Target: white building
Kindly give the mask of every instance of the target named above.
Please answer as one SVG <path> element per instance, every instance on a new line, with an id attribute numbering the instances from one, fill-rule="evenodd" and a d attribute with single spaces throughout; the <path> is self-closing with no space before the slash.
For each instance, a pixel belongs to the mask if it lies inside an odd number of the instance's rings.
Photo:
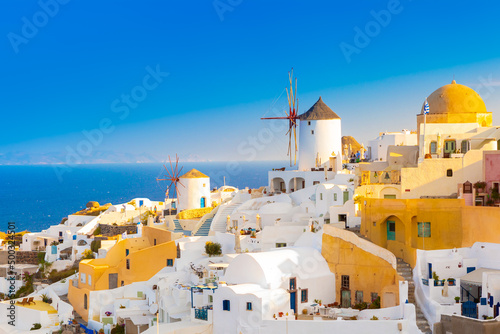
<path id="1" fill-rule="evenodd" d="M 312 248 L 292 248 L 267 252 L 240 254 L 229 264 L 224 277 L 228 286 L 219 286 L 214 295 L 213 307 L 214 311 L 214 333 L 228 333 L 245 329 L 245 332 L 256 332 L 264 320 L 272 320 L 280 314 L 294 320 L 293 313 L 301 313 L 304 308 L 309 309 L 316 299 L 321 299 L 325 304 L 335 301 L 335 275 L 330 271 L 327 263 L 318 251 Z"/>
<path id="2" fill-rule="evenodd" d="M 197 209 L 211 206 L 210 187 L 210 178 L 206 175 L 195 169 L 193 169 L 180 177 L 177 186 L 177 192 L 178 210 L 180 211 L 190 209 Z"/>
<path id="3" fill-rule="evenodd" d="M 417 133 L 410 131 L 405 129 L 400 132 L 386 132 L 380 133 L 379 137 L 373 140 L 369 141 L 369 145 L 367 149 L 367 156 L 370 161 L 386 161 L 387 155 L 387 151 L 389 146 L 411 146 L 418 145 L 418 140 Z"/>

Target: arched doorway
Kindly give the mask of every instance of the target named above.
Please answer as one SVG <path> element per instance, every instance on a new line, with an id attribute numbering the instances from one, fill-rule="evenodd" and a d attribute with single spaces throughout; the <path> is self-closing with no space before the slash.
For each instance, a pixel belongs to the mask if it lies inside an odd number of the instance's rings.
<path id="1" fill-rule="evenodd" d="M 301 177 L 296 177 L 291 179 L 290 178 L 288 190 L 289 188 L 290 192 L 293 192 L 305 188 L 305 179 Z"/>
<path id="2" fill-rule="evenodd" d="M 87 294 L 84 294 L 84 309 L 86 310 L 88 307 L 88 298 Z"/>
<path id="3" fill-rule="evenodd" d="M 385 219 L 381 226 L 380 234 L 381 238 L 381 246 L 386 248 L 392 251 L 390 246 L 392 245 L 394 246 L 397 244 L 405 244 L 405 226 L 401 219 L 396 216 L 392 215 Z M 394 254 L 398 257 L 402 257 L 402 254 L 400 254 L 399 247 L 395 247 L 399 252 L 399 253 Z"/>
<path id="4" fill-rule="evenodd" d="M 272 179 L 271 185 L 273 193 L 274 192 L 281 192 L 286 193 L 286 185 L 283 179 L 278 177 L 279 178 L 276 178 Z"/>

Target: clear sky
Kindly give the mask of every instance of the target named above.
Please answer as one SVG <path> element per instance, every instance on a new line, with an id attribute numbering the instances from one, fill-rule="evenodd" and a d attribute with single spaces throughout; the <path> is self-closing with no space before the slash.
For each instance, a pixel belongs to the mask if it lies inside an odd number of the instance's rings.
<path id="1" fill-rule="evenodd" d="M 365 144 L 382 132 L 416 128 L 416 117 L 426 96 L 454 79 L 475 89 L 484 99 L 488 110 L 493 112 L 493 123 L 499 125 L 500 81 L 500 26 L 498 22 L 499 4 L 492 2 L 486 4 L 458 1 L 288 1 L 228 0 L 189 1 L 143 0 L 139 1 L 47 0 L 34 1 L 5 0 L 0 15 L 0 73 L 1 77 L 0 104 L 2 119 L 0 135 L 0 154 L 66 154 L 73 149 L 88 157 L 104 152 L 147 154 L 163 159 L 169 154 L 179 153 L 185 160 L 286 160 L 286 141 L 284 123 L 263 121 L 259 118 L 283 112 L 286 101 L 287 72 L 293 67 L 298 80 L 300 113 L 306 111 L 320 96 L 342 119 L 342 134 L 352 136 Z"/>

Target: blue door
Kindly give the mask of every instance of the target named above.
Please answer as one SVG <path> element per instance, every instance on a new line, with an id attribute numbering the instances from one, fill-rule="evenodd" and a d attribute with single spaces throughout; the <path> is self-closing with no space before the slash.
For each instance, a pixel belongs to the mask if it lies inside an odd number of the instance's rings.
<path id="1" fill-rule="evenodd" d="M 139 200 L 139 207 L 142 207 L 144 203 L 144 201 L 143 200 Z"/>
<path id="2" fill-rule="evenodd" d="M 472 301 L 467 301 L 462 304 L 462 315 L 468 317 L 473 318 L 477 318 L 477 304 Z"/>
<path id="3" fill-rule="evenodd" d="M 294 313 L 297 313 L 296 306 L 296 292 L 291 292 L 290 295 L 290 308 L 294 310 Z"/>
<path id="4" fill-rule="evenodd" d="M 395 221 L 392 221 L 388 220 L 387 223 L 387 240 L 395 240 Z"/>
<path id="5" fill-rule="evenodd" d="M 431 279 L 433 278 L 432 273 L 432 263 L 428 263 L 428 278 Z"/>
<path id="6" fill-rule="evenodd" d="M 201 208 L 205 208 L 205 197 L 202 197 L 201 200 L 201 205 L 200 203 Z"/>

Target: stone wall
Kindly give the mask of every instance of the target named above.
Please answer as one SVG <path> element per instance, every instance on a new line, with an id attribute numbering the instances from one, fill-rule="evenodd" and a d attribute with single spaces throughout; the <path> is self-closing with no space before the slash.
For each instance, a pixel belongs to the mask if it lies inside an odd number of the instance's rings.
<path id="1" fill-rule="evenodd" d="M 454 315 L 453 316 L 445 315 L 441 315 L 441 322 L 434 324 L 433 334 L 445 334 L 449 333 L 456 334 L 467 334 L 471 333 L 478 334 L 492 334 L 500 332 L 500 322 L 493 320 L 481 320 Z"/>
<path id="2" fill-rule="evenodd" d="M 34 251 L 17 251 L 15 252 L 16 256 L 16 264 L 32 264 L 36 265 L 38 264 L 38 260 L 37 256 L 38 252 Z M 7 264 L 8 262 L 8 251 L 0 251 L 0 264 Z"/>
<path id="3" fill-rule="evenodd" d="M 101 230 L 101 235 L 106 236 L 113 236 L 121 234 L 125 232 L 129 234 L 133 234 L 137 233 L 137 226 L 135 225 L 131 225 L 117 226 L 105 224 L 99 224 L 99 226 Z"/>

